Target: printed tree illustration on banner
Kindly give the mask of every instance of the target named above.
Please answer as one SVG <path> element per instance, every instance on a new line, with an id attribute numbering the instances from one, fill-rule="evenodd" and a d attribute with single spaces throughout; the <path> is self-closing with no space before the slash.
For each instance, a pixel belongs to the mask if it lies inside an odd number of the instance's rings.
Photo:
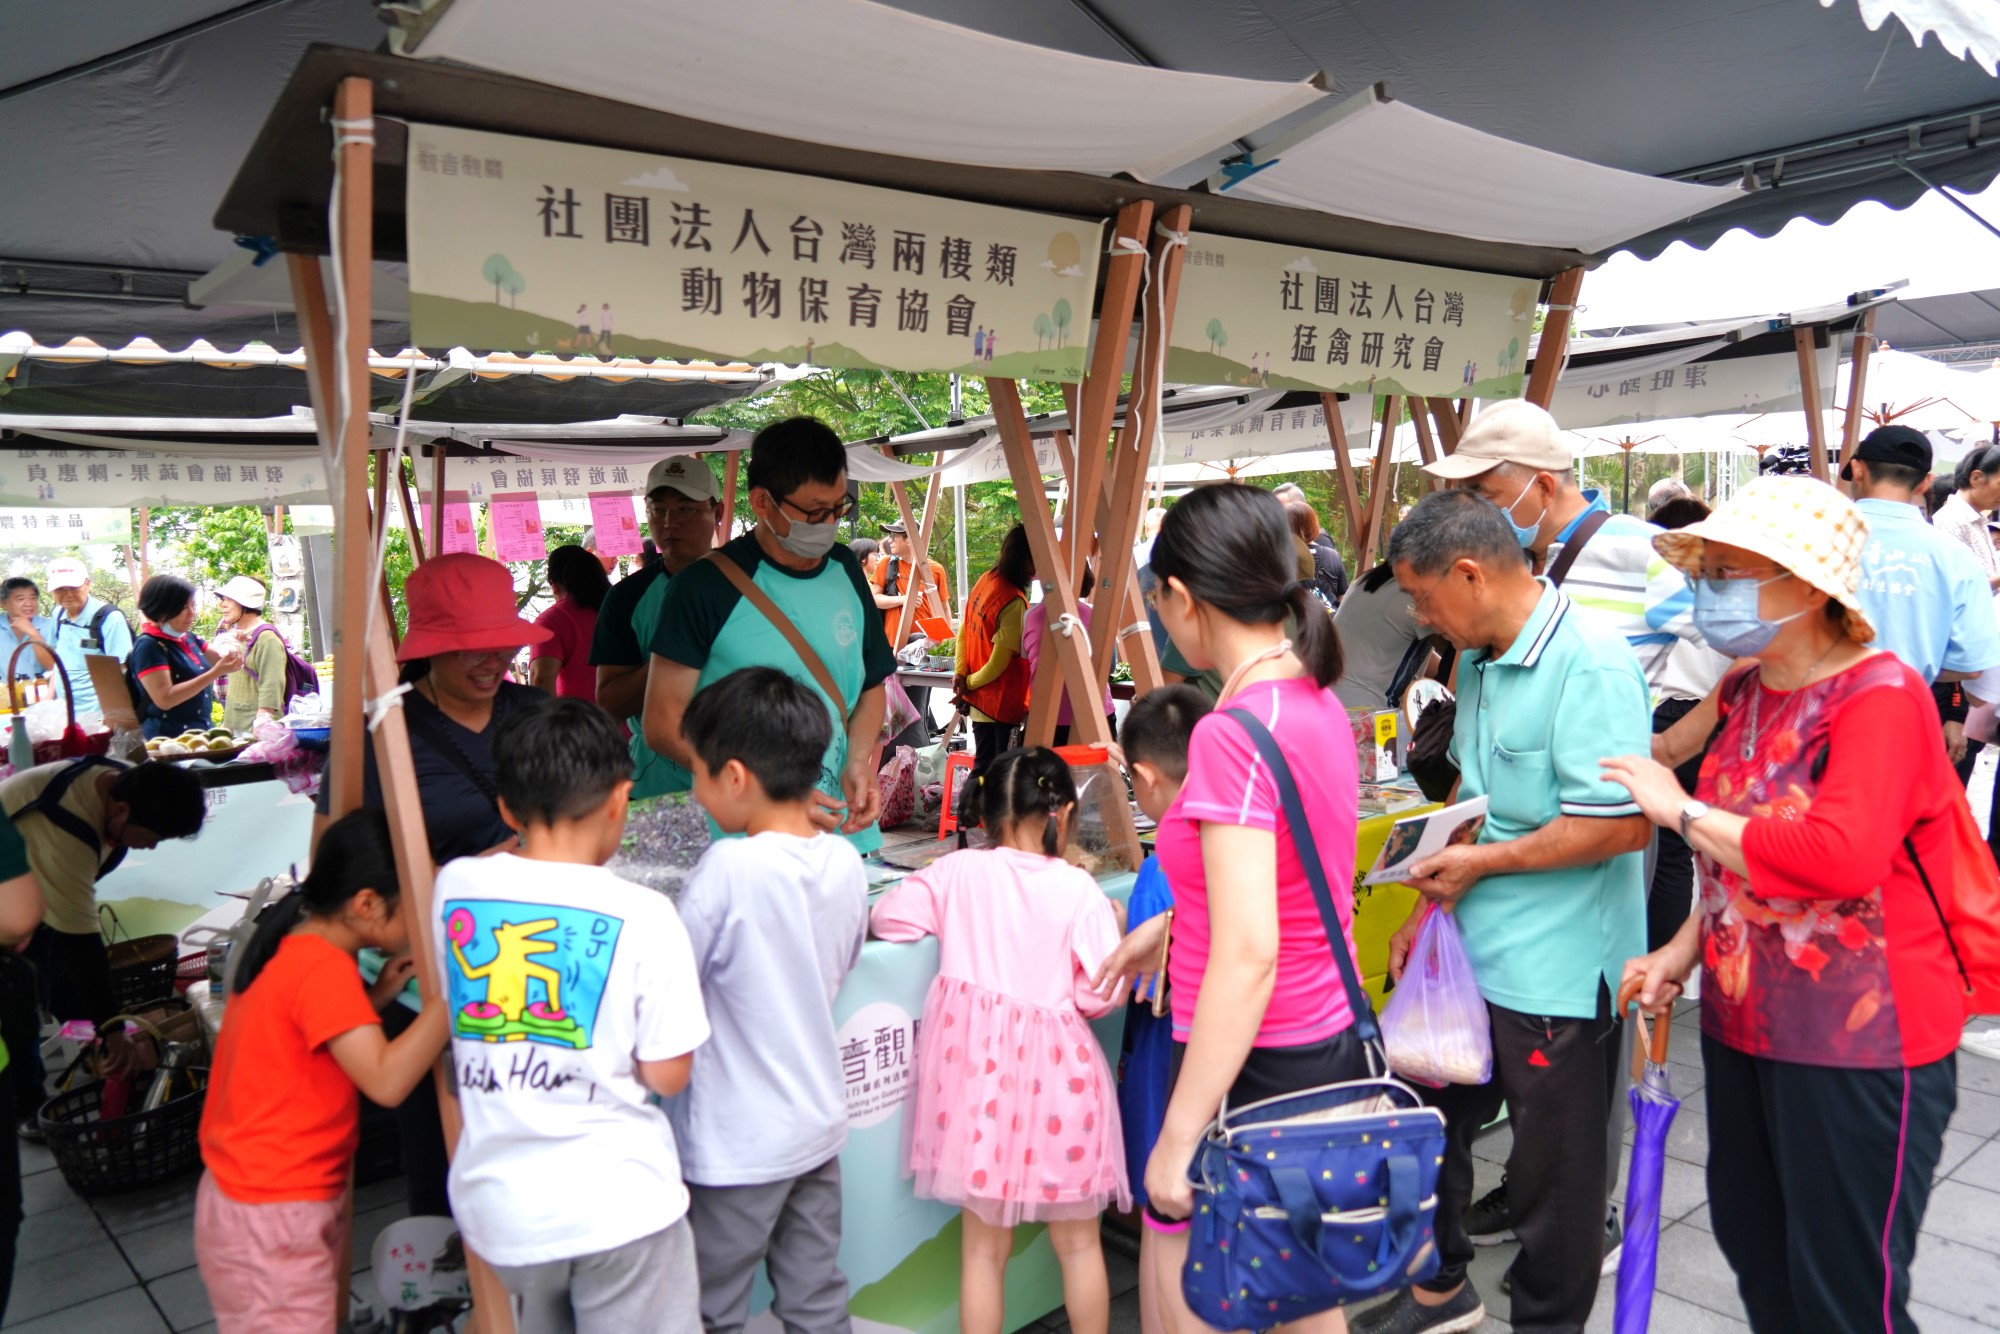
<path id="1" fill-rule="evenodd" d="M 1058 347 L 1066 346 L 1066 334 L 1073 317 L 1071 305 L 1067 299 L 1058 299 L 1053 308 L 1050 317 L 1056 334 Z"/>
<path id="2" fill-rule="evenodd" d="M 1497 359 L 1499 368 L 1502 372 L 1510 371 L 1518 364 L 1520 352 L 1520 341 L 1518 337 L 1510 340 L 1506 349 L 1499 354 Z"/>
<path id="3" fill-rule="evenodd" d="M 1225 328 L 1219 318 L 1212 318 L 1206 327 L 1205 333 L 1210 345 L 1210 354 L 1216 354 L 1220 348 L 1226 347 L 1228 340 Z"/>
<path id="4" fill-rule="evenodd" d="M 510 268 L 508 273 L 501 284 L 509 298 L 509 308 L 517 308 L 518 297 L 526 288 L 525 278 L 517 271 Z"/>
<path id="5" fill-rule="evenodd" d="M 525 281 L 518 275 L 505 255 L 496 253 L 487 257 L 482 266 L 482 278 L 494 286 L 496 306 L 500 301 L 503 291 L 517 296 L 525 287 Z"/>
<path id="6" fill-rule="evenodd" d="M 1054 337 L 1054 326 L 1047 314 L 1037 314 L 1032 326 L 1038 340 L 1037 345 L 1039 351 L 1046 341 Z"/>

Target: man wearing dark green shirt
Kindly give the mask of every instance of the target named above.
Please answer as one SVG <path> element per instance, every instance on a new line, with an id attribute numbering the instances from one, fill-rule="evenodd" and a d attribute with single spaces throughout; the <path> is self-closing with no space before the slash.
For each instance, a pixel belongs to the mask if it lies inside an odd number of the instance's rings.
<path id="1" fill-rule="evenodd" d="M 10 818 L 0 812 L 0 951 L 11 952 L 32 935 L 41 922 L 44 906 L 41 888 L 29 865 L 25 842 Z M 0 1148 L 0 1319 L 4 1319 L 10 1294 L 22 1208 L 19 1150 L 17 1142 Z M 9 1041 L 31 1044 L 39 1042 L 39 1009 L 35 1002 L 33 977 L 25 962 L 9 957 L 6 964 L 9 1010 L 6 1028 Z M 40 1090 L 8 1069 L 10 1052 L 6 1041 L 0 1041 L 0 1131 L 37 1114 Z M 17 1105 L 16 1083 L 25 1084 L 26 1105 Z M 25 1063 L 38 1071 L 39 1059 Z"/>
<path id="2" fill-rule="evenodd" d="M 679 769 L 679 786 L 687 786 L 692 757 L 680 732 L 681 715 L 697 690 L 746 665 L 777 666 L 819 693 L 833 715 L 833 737 L 823 760 L 818 796 L 822 827 L 840 830 L 864 854 L 879 847 L 880 791 L 872 760 L 884 716 L 884 682 L 896 666 L 871 590 L 851 551 L 836 542 L 837 525 L 851 511 L 843 447 L 835 433 L 816 420 L 800 416 L 765 428 L 752 444 L 748 470 L 749 502 L 759 522 L 751 532 L 721 548 L 718 559 L 732 561 L 790 622 L 825 668 L 840 698 L 833 700 L 785 636 L 712 562 L 698 561 L 669 583 L 655 638 L 643 718 L 643 741 Z"/>
<path id="3" fill-rule="evenodd" d="M 613 586 L 600 608 L 589 661 L 597 668 L 597 703 L 615 716 L 628 720 L 634 769 L 633 798 L 651 797 L 686 788 L 686 776 L 646 745 L 641 721 L 651 649 L 667 587 L 673 576 L 708 554 L 725 510 L 720 491 L 705 460 L 678 456 L 658 461 L 648 473 L 645 501 L 648 531 L 661 557 Z"/>

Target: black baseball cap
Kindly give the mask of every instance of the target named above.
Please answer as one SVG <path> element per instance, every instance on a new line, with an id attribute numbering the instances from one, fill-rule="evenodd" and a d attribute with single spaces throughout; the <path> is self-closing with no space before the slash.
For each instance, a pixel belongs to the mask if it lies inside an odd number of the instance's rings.
<path id="1" fill-rule="evenodd" d="M 1929 440 L 1923 433 L 1911 427 L 1899 425 L 1884 425 L 1873 430 L 1859 443 L 1851 460 L 1841 468 L 1840 477 L 1842 481 L 1852 481 L 1852 462 L 1856 460 L 1887 463 L 1913 468 L 1922 474 L 1929 474 L 1932 467 L 1932 448 Z"/>

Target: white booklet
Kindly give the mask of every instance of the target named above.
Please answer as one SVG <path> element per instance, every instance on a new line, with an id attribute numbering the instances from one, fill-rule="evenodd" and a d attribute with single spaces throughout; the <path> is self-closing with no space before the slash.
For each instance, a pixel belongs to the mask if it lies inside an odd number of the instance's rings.
<path id="1" fill-rule="evenodd" d="M 1475 843 L 1484 824 L 1488 807 L 1488 797 L 1480 796 L 1441 809 L 1398 820 L 1393 826 L 1373 866 L 1362 882 L 1365 886 L 1404 881 L 1412 864 L 1434 854 L 1448 846 Z"/>

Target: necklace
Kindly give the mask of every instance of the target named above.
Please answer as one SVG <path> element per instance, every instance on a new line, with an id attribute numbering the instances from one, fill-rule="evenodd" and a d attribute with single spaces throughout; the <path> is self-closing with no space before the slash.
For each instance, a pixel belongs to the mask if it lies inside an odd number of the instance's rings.
<path id="1" fill-rule="evenodd" d="M 1239 665 L 1224 684 L 1218 696 L 1218 703 L 1228 699 L 1235 693 L 1238 684 L 1249 671 L 1261 663 L 1282 656 L 1291 650 L 1292 644 L 1288 638 L 1281 640 L 1278 644 L 1259 653 Z"/>
<path id="2" fill-rule="evenodd" d="M 1754 757 L 1760 734 L 1760 703 L 1764 689 L 1761 682 L 1762 667 L 1760 667 L 1760 681 L 1751 698 L 1748 724 L 1740 751 L 1741 759 L 1749 763 Z M 1784 703 L 1774 716 L 1774 726 L 1784 718 L 1814 674 L 1834 649 L 1842 642 L 1843 636 L 1836 635 L 1827 647 L 1807 669 Z"/>

